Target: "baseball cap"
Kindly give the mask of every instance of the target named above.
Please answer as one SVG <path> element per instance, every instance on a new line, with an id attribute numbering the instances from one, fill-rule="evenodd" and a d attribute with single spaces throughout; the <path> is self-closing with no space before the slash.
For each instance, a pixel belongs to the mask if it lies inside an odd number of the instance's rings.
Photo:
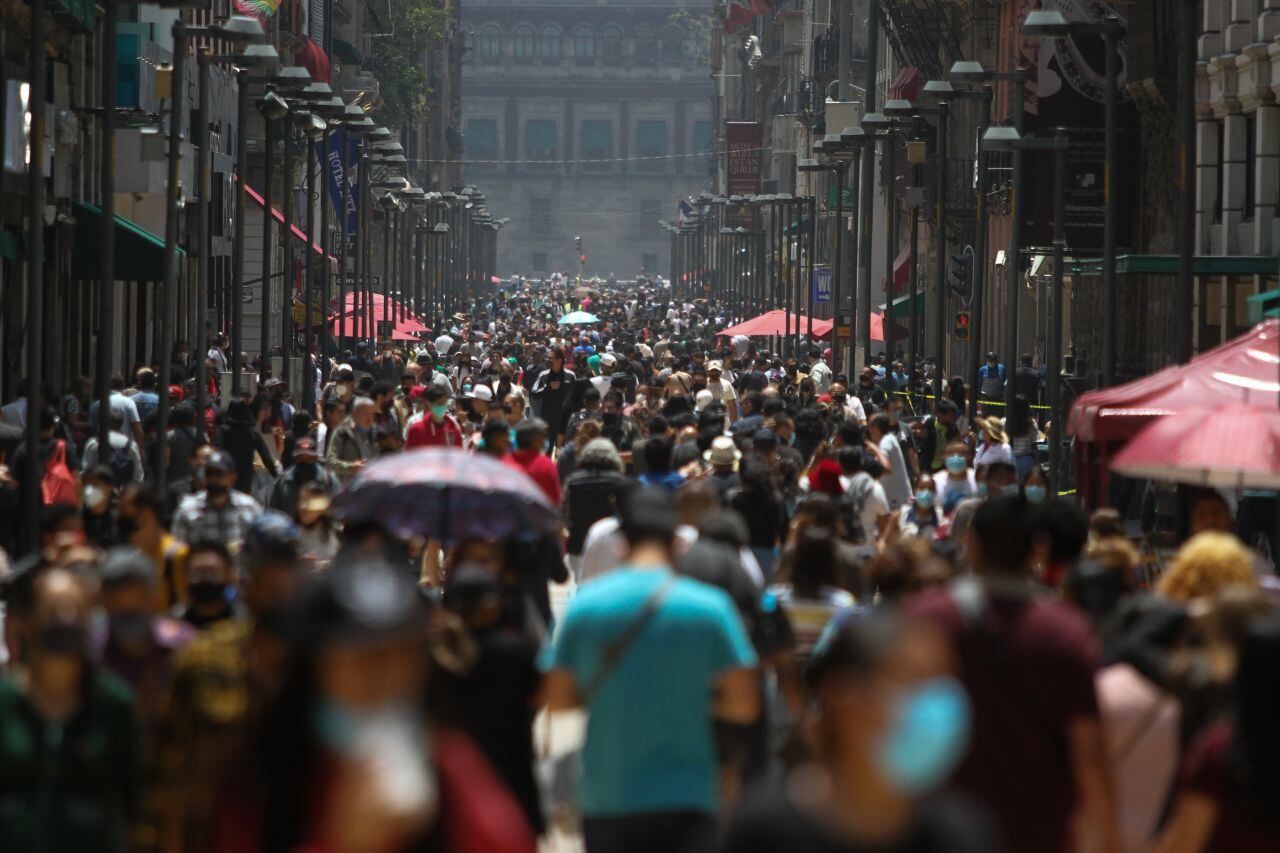
<path id="1" fill-rule="evenodd" d="M 168 393 L 170 397 L 180 400 L 184 399 L 184 392 L 181 386 L 176 384 L 168 386 Z"/>
<path id="2" fill-rule="evenodd" d="M 468 396 L 472 399 L 487 402 L 493 401 L 493 392 L 487 385 L 476 385 Z"/>
<path id="3" fill-rule="evenodd" d="M 707 372 L 715 371 L 719 371 L 723 372 L 723 363 L 719 360 L 711 360 L 706 366 Z"/>
<path id="4" fill-rule="evenodd" d="M 616 356 L 612 353 L 605 353 L 601 358 L 601 364 L 612 366 L 616 364 L 617 360 Z"/>
<path id="5" fill-rule="evenodd" d="M 285 385 L 285 381 L 281 378 L 277 377 L 269 378 L 264 385 L 265 388 L 272 388 Z"/>
<path id="6" fill-rule="evenodd" d="M 308 456 L 314 459 L 318 457 L 318 451 L 316 443 L 313 439 L 305 437 L 300 439 L 295 443 L 293 453 L 295 460 L 299 458 Z"/>
<path id="7" fill-rule="evenodd" d="M 351 365 L 343 363 L 337 366 L 335 370 L 335 373 L 340 376 L 354 376 L 354 371 Z"/>
<path id="8" fill-rule="evenodd" d="M 232 472 L 235 467 L 234 461 L 230 454 L 223 450 L 219 449 L 211 452 L 207 458 L 204 466 L 206 470 L 212 470 L 227 473 Z"/>

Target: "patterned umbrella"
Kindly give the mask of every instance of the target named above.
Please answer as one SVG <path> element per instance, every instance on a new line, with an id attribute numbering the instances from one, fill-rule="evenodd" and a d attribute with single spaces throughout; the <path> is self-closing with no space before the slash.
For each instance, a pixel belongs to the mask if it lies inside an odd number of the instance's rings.
<path id="1" fill-rule="evenodd" d="M 599 323 L 599 318 L 589 312 L 581 311 L 573 311 L 561 317 L 558 321 L 558 325 L 578 325 Z"/>
<path id="2" fill-rule="evenodd" d="M 560 516 L 529 476 L 490 457 L 454 448 L 426 448 L 387 456 L 368 464 L 335 499 L 335 507 L 343 521 L 351 525 L 373 521 L 395 536 L 405 539 L 417 536 L 453 543 L 472 537 L 499 540 L 522 534 L 554 532 L 560 524 Z"/>

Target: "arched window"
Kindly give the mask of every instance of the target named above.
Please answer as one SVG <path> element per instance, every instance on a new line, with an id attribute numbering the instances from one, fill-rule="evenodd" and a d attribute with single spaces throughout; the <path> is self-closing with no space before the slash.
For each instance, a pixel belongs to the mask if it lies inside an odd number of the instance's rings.
<path id="1" fill-rule="evenodd" d="M 613 25 L 609 25 L 602 30 L 600 44 L 600 54 L 606 61 L 617 62 L 621 60 L 623 35 L 620 27 Z"/>
<path id="2" fill-rule="evenodd" d="M 589 26 L 584 25 L 577 28 L 574 32 L 574 55 L 578 58 L 593 58 L 596 53 L 595 31 Z"/>
<path id="3" fill-rule="evenodd" d="M 669 26 L 663 29 L 662 38 L 662 53 L 665 61 L 672 62 L 683 60 L 684 52 L 684 33 L 679 27 Z"/>
<path id="4" fill-rule="evenodd" d="M 538 52 L 541 57 L 558 58 L 561 56 L 561 34 L 560 29 L 552 25 L 547 25 L 541 31 Z"/>
<path id="5" fill-rule="evenodd" d="M 658 44 L 653 29 L 647 26 L 642 26 L 636 31 L 635 40 L 635 57 L 637 62 L 641 64 L 654 64 L 658 59 Z"/>
<path id="6" fill-rule="evenodd" d="M 478 53 L 481 58 L 494 59 L 501 57 L 502 49 L 502 39 L 501 32 L 496 25 L 487 25 L 481 29 L 478 38 Z"/>
<path id="7" fill-rule="evenodd" d="M 518 58 L 532 58 L 534 55 L 534 31 L 532 27 L 528 25 L 521 25 L 516 27 L 513 34 L 514 46 L 514 55 Z"/>

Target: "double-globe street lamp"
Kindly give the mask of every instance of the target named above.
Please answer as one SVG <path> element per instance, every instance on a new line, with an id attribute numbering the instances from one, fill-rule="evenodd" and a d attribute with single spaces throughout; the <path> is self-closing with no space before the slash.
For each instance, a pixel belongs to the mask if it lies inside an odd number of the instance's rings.
<path id="1" fill-rule="evenodd" d="M 1052 138 L 1023 137 L 1016 129 L 1007 127 L 991 127 L 983 135 L 981 146 L 984 150 L 1018 152 L 1051 150 L 1054 155 L 1054 186 L 1053 222 L 1054 267 L 1049 326 L 1048 357 L 1048 387 L 1050 430 L 1049 441 L 1049 465 L 1051 486 L 1056 489 L 1061 485 L 1061 446 L 1062 428 L 1060 414 L 1063 306 L 1064 302 L 1063 281 L 1065 258 L 1065 186 L 1066 156 L 1070 145 L 1066 129 L 1058 126 Z"/>

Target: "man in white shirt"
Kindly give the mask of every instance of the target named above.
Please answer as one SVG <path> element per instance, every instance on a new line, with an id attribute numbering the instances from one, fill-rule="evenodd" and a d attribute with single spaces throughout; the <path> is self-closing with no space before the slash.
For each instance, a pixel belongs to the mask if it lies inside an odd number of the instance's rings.
<path id="1" fill-rule="evenodd" d="M 889 463 L 890 470 L 880 479 L 891 508 L 895 510 L 912 499 L 911 482 L 904 455 L 889 415 L 885 413 L 878 413 L 871 418 L 868 427 L 869 436 L 877 444 Z"/>
<path id="2" fill-rule="evenodd" d="M 434 344 L 437 354 L 442 358 L 446 358 L 453 346 L 455 340 L 446 332 L 440 335 L 435 339 Z"/>
<path id="3" fill-rule="evenodd" d="M 707 390 L 711 392 L 713 400 L 724 405 L 731 421 L 736 421 L 738 417 L 737 400 L 737 394 L 731 383 L 722 377 L 724 371 L 723 364 L 720 360 L 709 361 L 707 368 Z"/>
<path id="4" fill-rule="evenodd" d="M 832 371 L 822 358 L 821 351 L 815 347 L 808 351 L 809 375 L 814 381 L 816 394 L 822 395 L 829 392 L 831 385 Z"/>

